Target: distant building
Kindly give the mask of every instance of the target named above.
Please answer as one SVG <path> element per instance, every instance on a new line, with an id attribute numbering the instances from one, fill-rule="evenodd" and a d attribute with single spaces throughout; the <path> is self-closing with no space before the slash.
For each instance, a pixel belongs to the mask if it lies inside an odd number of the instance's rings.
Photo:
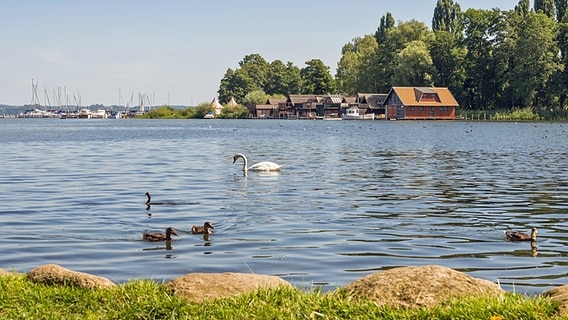
<path id="1" fill-rule="evenodd" d="M 214 97 L 214 98 L 211 103 L 211 107 L 212 106 L 214 110 L 216 115 L 220 115 L 223 108 L 223 107 L 219 102 L 217 98 L 218 97 Z"/>
<path id="2" fill-rule="evenodd" d="M 384 105 L 387 119 L 402 119 L 415 120 L 419 119 L 446 120 L 451 120 L 455 119 L 456 108 L 460 106 L 448 88 L 442 87 L 393 87 L 388 94 L 385 100 Z"/>

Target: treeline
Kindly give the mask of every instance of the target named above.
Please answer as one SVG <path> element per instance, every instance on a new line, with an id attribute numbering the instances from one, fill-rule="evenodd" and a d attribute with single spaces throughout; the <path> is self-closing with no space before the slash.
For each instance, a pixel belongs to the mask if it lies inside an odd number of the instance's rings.
<path id="1" fill-rule="evenodd" d="M 303 68 L 277 60 L 269 63 L 258 54 L 246 55 L 235 70 L 229 68 L 220 83 L 218 94 L 221 102 L 227 102 L 232 97 L 244 105 L 266 102 L 266 97 L 293 94 L 318 94 L 341 93 L 354 96 L 357 92 L 387 93 L 392 86 L 430 86 L 449 87 L 464 110 L 513 110 L 521 108 L 538 108 L 552 111 L 565 109 L 568 92 L 568 45 L 568 0 L 534 0 L 532 8 L 529 0 L 520 0 L 513 10 L 506 11 L 496 8 L 490 10 L 470 9 L 462 11 L 459 4 L 452 0 L 438 0 L 433 15 L 431 29 L 423 23 L 413 20 L 396 24 L 393 16 L 389 12 L 380 18 L 377 29 L 374 33 L 355 38 L 343 46 L 341 57 L 333 77 L 329 68 L 319 59 L 308 60 Z"/>

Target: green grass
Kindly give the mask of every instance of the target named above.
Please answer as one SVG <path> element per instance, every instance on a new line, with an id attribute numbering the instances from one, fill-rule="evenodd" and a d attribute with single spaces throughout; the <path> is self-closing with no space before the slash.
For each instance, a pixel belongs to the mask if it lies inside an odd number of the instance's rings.
<path id="1" fill-rule="evenodd" d="M 370 301 L 357 301 L 342 293 L 325 294 L 316 290 L 306 291 L 291 289 L 265 290 L 232 298 L 220 299 L 202 303 L 189 303 L 179 297 L 170 294 L 162 284 L 151 280 L 133 280 L 116 288 L 92 290 L 63 286 L 49 286 L 33 283 L 27 280 L 24 274 L 0 277 L 0 319 L 7 319 L 489 319 L 497 320 L 520 319 L 561 319 L 555 316 L 559 306 L 546 298 L 509 294 L 502 299 L 463 299 L 432 308 L 408 309 L 400 309 L 378 306 Z"/>

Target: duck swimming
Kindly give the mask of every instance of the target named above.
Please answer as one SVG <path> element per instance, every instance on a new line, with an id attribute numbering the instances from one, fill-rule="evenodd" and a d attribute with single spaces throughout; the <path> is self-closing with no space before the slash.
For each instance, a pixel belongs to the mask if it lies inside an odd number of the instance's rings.
<path id="1" fill-rule="evenodd" d="M 171 201 L 167 202 L 152 202 L 151 194 L 150 192 L 146 192 L 145 194 L 147 197 L 146 206 L 147 204 L 147 209 L 152 205 L 165 205 L 169 206 L 180 205 L 193 205 L 200 204 L 197 202 L 175 202 Z"/>
<path id="2" fill-rule="evenodd" d="M 280 170 L 283 166 L 284 165 L 279 165 L 273 162 L 265 161 L 253 164 L 252 166 L 248 167 L 248 161 L 245 155 L 241 154 L 242 153 L 238 153 L 234 155 L 233 159 L 233 163 L 234 163 L 240 158 L 242 158 L 244 162 L 243 163 L 243 171 L 247 173 L 247 170 L 256 171 L 280 171 Z"/>
<path id="3" fill-rule="evenodd" d="M 172 234 L 178 236 L 178 235 L 174 229 L 170 227 L 168 227 L 165 233 L 141 233 L 143 240 L 152 242 L 163 241 L 172 241 L 171 236 Z"/>
<path id="4" fill-rule="evenodd" d="M 153 205 L 164 205 L 173 204 L 175 203 L 161 202 L 152 202 L 151 199 L 151 194 L 150 192 L 146 192 L 145 194 L 147 197 L 146 205 L 148 206 Z"/>
<path id="5" fill-rule="evenodd" d="M 537 228 L 533 227 L 530 235 L 522 232 L 505 231 L 505 234 L 508 240 L 513 241 L 529 241 L 536 242 L 537 236 Z"/>
<path id="6" fill-rule="evenodd" d="M 195 225 L 191 228 L 191 233 L 194 234 L 212 234 L 212 230 L 214 229 L 213 225 L 209 222 L 205 222 L 203 226 L 199 226 Z"/>

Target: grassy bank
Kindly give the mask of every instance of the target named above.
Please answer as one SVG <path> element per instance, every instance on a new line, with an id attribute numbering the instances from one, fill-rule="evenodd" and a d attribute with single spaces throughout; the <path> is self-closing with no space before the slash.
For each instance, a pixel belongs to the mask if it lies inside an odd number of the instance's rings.
<path id="1" fill-rule="evenodd" d="M 467 120 L 488 121 L 568 121 L 568 109 L 558 109 L 554 110 L 542 108 L 538 108 L 526 107 L 526 108 L 499 110 L 493 110 L 489 111 L 485 110 L 469 110 L 459 109 L 457 115 L 458 118 Z"/>
<path id="2" fill-rule="evenodd" d="M 148 280 L 134 280 L 112 289 L 91 290 L 61 286 L 48 286 L 29 282 L 24 274 L 0 277 L 0 318 L 5 319 L 489 319 L 559 319 L 555 314 L 559 306 L 546 298 L 509 294 L 502 299 L 468 299 L 456 301 L 435 308 L 409 309 L 396 309 L 377 305 L 370 301 L 356 301 L 341 293 L 326 294 L 316 291 L 307 292 L 293 289 L 267 290 L 228 299 L 219 299 L 199 304 L 187 302 L 181 298 L 170 294 L 160 283 Z"/>

